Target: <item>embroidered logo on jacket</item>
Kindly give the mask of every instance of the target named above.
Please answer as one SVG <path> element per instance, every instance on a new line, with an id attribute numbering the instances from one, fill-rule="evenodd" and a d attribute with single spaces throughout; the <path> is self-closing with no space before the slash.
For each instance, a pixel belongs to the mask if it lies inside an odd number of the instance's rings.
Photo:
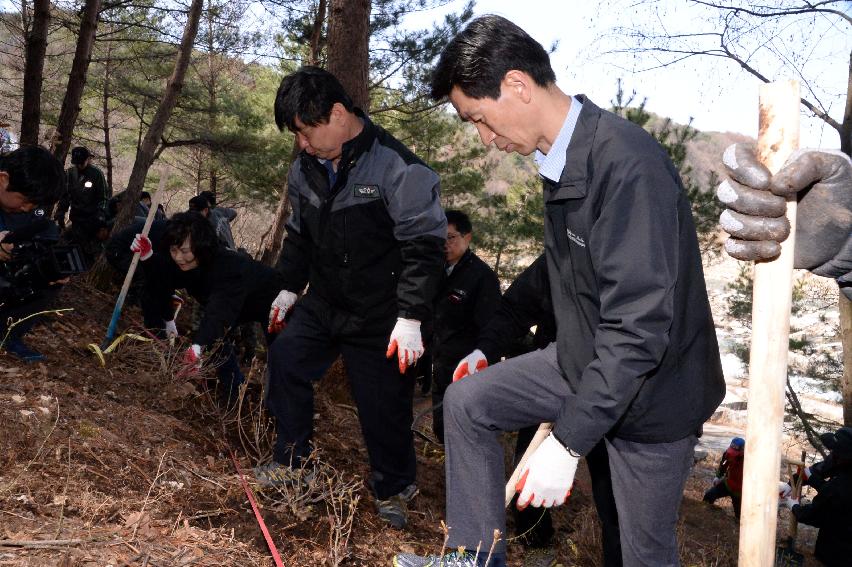
<path id="1" fill-rule="evenodd" d="M 569 240 L 582 247 L 586 246 L 584 239 L 578 235 L 577 235 L 570 230 L 570 228 L 566 228 L 567 236 Z"/>
<path id="2" fill-rule="evenodd" d="M 379 189 L 379 185 L 372 185 L 354 184 L 354 196 L 361 198 L 369 198 L 374 199 L 380 197 Z"/>

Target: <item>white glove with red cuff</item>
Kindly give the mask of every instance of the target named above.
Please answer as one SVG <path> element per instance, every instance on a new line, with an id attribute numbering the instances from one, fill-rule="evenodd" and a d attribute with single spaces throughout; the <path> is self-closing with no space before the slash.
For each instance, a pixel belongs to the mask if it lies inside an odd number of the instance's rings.
<path id="1" fill-rule="evenodd" d="M 476 349 L 461 360 L 455 369 L 452 378 L 454 382 L 488 367 L 488 362 L 482 350 Z"/>
<path id="2" fill-rule="evenodd" d="M 152 244 L 150 240 L 147 236 L 140 234 L 136 234 L 130 248 L 131 251 L 139 254 L 140 260 L 144 261 L 150 258 L 153 254 Z"/>
<path id="3" fill-rule="evenodd" d="M 292 310 L 298 297 L 297 294 L 287 290 L 281 290 L 271 305 L 268 330 L 269 333 L 279 333 L 286 325 L 285 318 L 288 312 Z"/>
<path id="4" fill-rule="evenodd" d="M 516 486 L 516 491 L 520 492 L 516 505 L 519 510 L 523 510 L 530 504 L 535 507 L 549 507 L 562 505 L 567 499 L 570 494 L 580 456 L 574 454 L 568 449 L 551 433 L 541 444 L 531 456 L 524 469 Z"/>
<path id="5" fill-rule="evenodd" d="M 390 359 L 394 353 L 397 353 L 399 364 L 399 371 L 404 374 L 408 367 L 414 366 L 424 351 L 424 347 L 420 330 L 420 321 L 410 319 L 398 318 L 395 326 L 391 334 L 386 355 Z"/>
<path id="6" fill-rule="evenodd" d="M 779 499 L 784 499 L 789 498 L 792 494 L 793 490 L 791 485 L 783 481 L 779 481 Z"/>
<path id="7" fill-rule="evenodd" d="M 197 373 L 201 367 L 201 359 L 202 347 L 197 344 L 193 344 L 184 352 L 183 361 L 184 366 L 187 368 L 188 373 L 193 374 Z"/>

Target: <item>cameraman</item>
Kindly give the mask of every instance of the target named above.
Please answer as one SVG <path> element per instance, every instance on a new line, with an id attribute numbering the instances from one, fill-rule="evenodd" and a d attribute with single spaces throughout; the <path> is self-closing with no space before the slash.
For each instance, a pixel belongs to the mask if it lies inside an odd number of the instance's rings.
<path id="1" fill-rule="evenodd" d="M 63 171 L 61 165 L 46 149 L 34 146 L 20 148 L 0 157 L 0 262 L 4 265 L 13 258 L 14 243 L 2 242 L 10 233 L 32 227 L 37 222 L 45 226 L 37 232 L 48 232 L 56 227 L 44 220 L 45 210 L 37 207 L 49 207 L 60 195 L 63 185 Z M 31 296 L 23 303 L 8 300 L 10 288 L 14 289 L 14 282 L 0 277 L 0 339 L 3 343 L 3 349 L 26 362 L 44 359 L 43 355 L 27 347 L 22 338 L 36 320 L 30 318 L 7 329 L 8 321 L 19 321 L 31 314 L 43 310 L 50 299 L 55 294 L 55 290 L 47 290 Z"/>

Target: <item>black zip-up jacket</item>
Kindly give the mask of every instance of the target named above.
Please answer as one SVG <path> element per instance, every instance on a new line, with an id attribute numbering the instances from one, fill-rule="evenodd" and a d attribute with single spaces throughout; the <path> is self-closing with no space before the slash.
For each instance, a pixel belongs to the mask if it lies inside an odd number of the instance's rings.
<path id="1" fill-rule="evenodd" d="M 697 433 L 724 397 L 725 389 L 717 343 L 690 206 L 678 173 L 661 146 L 644 129 L 594 105 L 580 94 L 583 107 L 565 156 L 567 160 L 558 183 L 544 182 L 547 269 L 557 328 L 557 360 L 574 394 L 566 399 L 555 423 L 554 434 L 565 446 L 584 455 L 607 433 L 632 442 L 651 443 L 672 442 Z"/>
<path id="2" fill-rule="evenodd" d="M 474 349 L 479 334 L 485 327 L 499 305 L 501 296 L 499 282 L 494 271 L 469 249 L 468 249 L 455 265 L 451 273 L 442 279 L 435 302 L 432 348 L 433 363 L 438 367 L 449 368 L 450 375 L 460 360 Z"/>
<path id="3" fill-rule="evenodd" d="M 81 171 L 76 166 L 66 169 L 66 188 L 60 197 L 54 218 L 62 221 L 70 206 L 70 213 L 69 218 L 71 222 L 88 222 L 98 219 L 103 220 L 107 218 L 108 210 L 108 203 L 111 197 L 111 193 L 100 169 L 92 165 L 89 165 Z"/>
<path id="4" fill-rule="evenodd" d="M 160 319 L 164 322 L 172 318 L 171 296 L 176 289 L 184 289 L 205 308 L 203 315 L 192 342 L 206 348 L 225 336 L 227 330 L 245 322 L 256 321 L 264 323 L 268 320 L 269 307 L 282 287 L 282 277 L 277 271 L 258 262 L 246 255 L 219 247 L 214 257 L 207 263 L 189 271 L 181 271 L 167 253 L 156 253 L 142 264 L 145 271 L 145 299 L 142 303 L 155 313 L 146 314 L 146 321 Z"/>
<path id="5" fill-rule="evenodd" d="M 499 363 L 501 356 L 514 356 L 530 350 L 543 348 L 555 340 L 556 328 L 549 288 L 546 259 L 543 253 L 515 279 L 503 295 L 497 311 L 480 334 L 475 348 L 481 350 L 490 364 Z M 531 345 L 518 344 L 518 341 L 528 335 L 532 326 L 537 326 Z"/>
<path id="6" fill-rule="evenodd" d="M 433 300 L 444 264 L 444 243 L 447 231 L 446 219 L 439 201 L 439 180 L 436 174 L 398 141 L 359 112 L 355 111 L 365 124 L 362 133 L 344 144 L 335 183 L 331 186 L 325 165 L 305 152 L 301 153 L 291 167 L 288 178 L 288 191 L 292 210 L 278 267 L 284 277 L 284 288 L 299 294 L 309 282 L 308 295 L 315 294 L 331 307 L 354 314 L 383 328 L 397 316 L 422 321 L 430 317 Z"/>

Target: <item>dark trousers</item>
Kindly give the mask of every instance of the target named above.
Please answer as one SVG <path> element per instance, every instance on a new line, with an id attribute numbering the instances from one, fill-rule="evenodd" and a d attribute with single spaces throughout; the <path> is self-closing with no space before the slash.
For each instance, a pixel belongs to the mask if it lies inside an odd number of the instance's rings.
<path id="1" fill-rule="evenodd" d="M 415 480 L 416 464 L 411 427 L 414 381 L 399 374 L 396 356 L 388 360 L 385 355 L 388 338 L 395 322 L 391 320 L 377 324 L 334 309 L 311 297 L 309 293 L 295 308 L 286 327 L 269 348 L 269 383 L 267 403 L 270 411 L 276 418 L 277 437 L 273 455 L 276 462 L 297 465 L 310 454 L 313 429 L 314 401 L 313 383 L 321 378 L 338 356 L 342 355 L 368 453 L 371 469 L 370 484 L 378 499 L 386 499 L 399 493 Z"/>
<path id="2" fill-rule="evenodd" d="M 727 497 L 731 498 L 733 508 L 735 516 L 738 520 L 740 517 L 741 503 L 741 495 L 731 492 L 724 481 L 722 481 L 705 492 L 703 498 L 704 502 L 712 503 L 721 498 Z"/>

